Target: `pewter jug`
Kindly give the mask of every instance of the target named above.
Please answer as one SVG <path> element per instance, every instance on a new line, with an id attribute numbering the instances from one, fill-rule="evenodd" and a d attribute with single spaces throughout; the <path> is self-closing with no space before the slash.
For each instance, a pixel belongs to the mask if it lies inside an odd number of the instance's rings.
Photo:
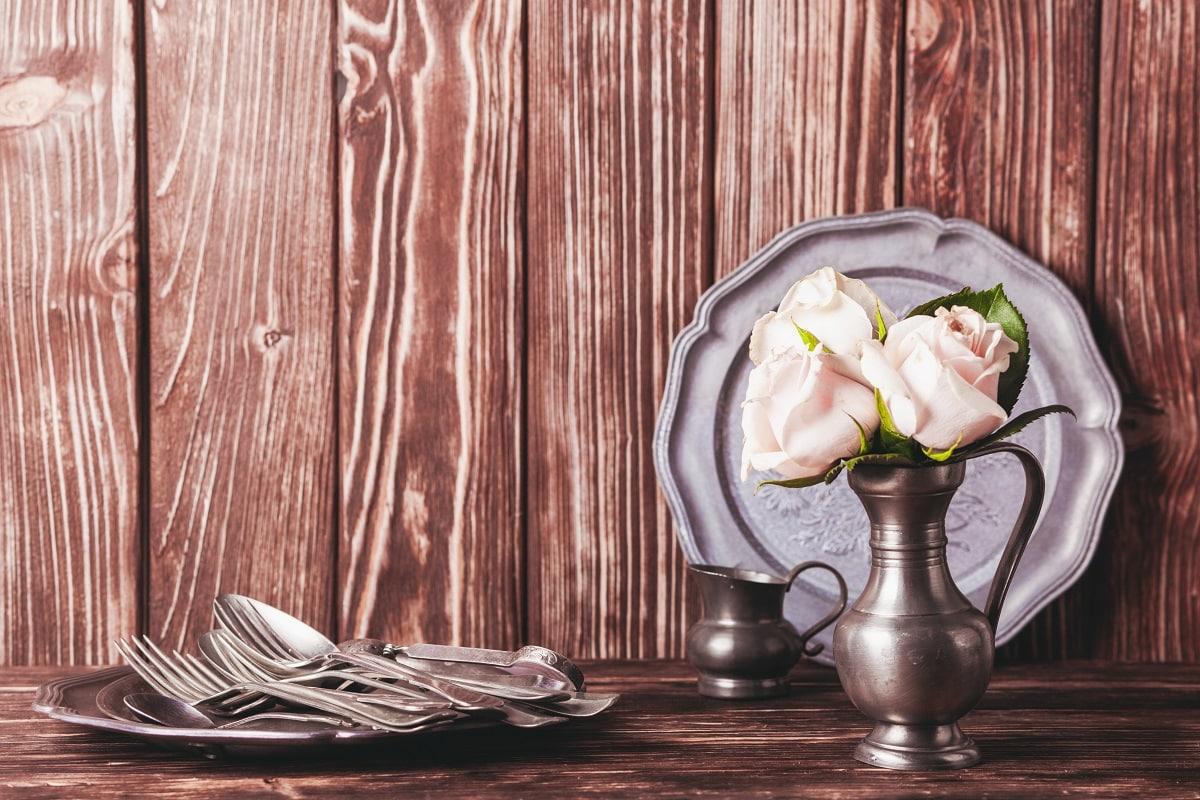
<path id="1" fill-rule="evenodd" d="M 1026 493 L 1013 531 L 1003 552 L 983 612 L 975 609 L 954 583 L 947 565 L 945 517 L 952 498 L 965 477 L 966 462 L 916 467 L 863 464 L 848 474 L 849 483 L 865 506 L 870 522 L 871 566 L 865 589 L 835 628 L 834 654 L 840 681 L 853 703 L 877 725 L 855 750 L 855 759 L 886 768 L 914 770 L 968 767 L 978 762 L 981 754 L 972 739 L 959 730 L 958 720 L 976 705 L 989 683 L 994 654 L 994 635 L 1003 602 L 1020 557 L 1036 523 L 1044 493 L 1044 475 L 1034 454 L 1012 443 L 998 443 L 979 450 L 978 455 L 1009 453 L 1018 457 L 1025 471 Z"/>
<path id="2" fill-rule="evenodd" d="M 824 645 L 808 642 L 811 637 L 834 622 L 846 607 L 847 586 L 837 570 L 823 562 L 810 561 L 797 565 L 785 579 L 750 570 L 694 564 L 688 569 L 700 586 L 705 614 L 687 633 L 687 658 L 699 673 L 698 688 L 701 695 L 725 699 L 740 699 L 778 696 L 787 692 L 787 674 L 803 655 L 813 656 L 820 652 Z M 800 573 L 814 568 L 828 570 L 840 586 L 837 606 L 802 634 L 783 618 L 784 596 Z"/>

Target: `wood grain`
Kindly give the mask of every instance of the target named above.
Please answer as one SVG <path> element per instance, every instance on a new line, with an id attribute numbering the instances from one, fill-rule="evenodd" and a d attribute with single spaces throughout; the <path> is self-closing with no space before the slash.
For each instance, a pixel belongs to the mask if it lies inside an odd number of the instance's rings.
<path id="1" fill-rule="evenodd" d="M 684 561 L 653 475 L 651 441 L 672 338 L 688 319 L 708 275 L 709 243 L 705 154 L 709 136 L 706 56 L 711 24 L 702 1 L 680 0 L 665 3 L 597 4 L 573 2 L 532 4 L 529 11 L 528 376 L 529 439 L 528 490 L 529 639 L 580 656 L 652 657 L 679 653 L 687 624 Z"/>
<path id="2" fill-rule="evenodd" d="M 967 217 L 987 225 L 1046 265 L 1073 288 L 1086 307 L 1090 304 L 1091 268 L 1094 101 L 1097 4 L 1092 0 L 963 3 L 917 0 L 909 4 L 905 104 L 904 204 L 928 207 L 941 215 Z M 1079 587 L 1047 608 L 1001 653 L 1006 658 L 1078 657 L 1088 653 L 1089 619 L 1097 604 Z"/>
<path id="3" fill-rule="evenodd" d="M 103 663 L 114 655 L 107 644 L 113 635 L 136 627 L 138 588 L 137 470 L 137 250 L 134 225 L 135 190 L 133 25 L 129 5 L 0 2 L 0 17 L 7 27 L 0 41 L 0 663 Z"/>
<path id="4" fill-rule="evenodd" d="M 1095 0 L 998 0 L 969 4 L 931 0 L 916 0 L 909 4 L 905 104 L 904 203 L 925 206 L 944 216 L 965 216 L 989 226 L 1051 268 L 1086 301 L 1089 287 L 1093 166 L 1092 133 L 1095 123 L 1095 55 L 1098 6 Z"/>
<path id="5" fill-rule="evenodd" d="M 517 646 L 523 615 L 523 563 L 521 538 L 523 249 L 521 207 L 523 184 L 523 94 L 522 9 L 520 1 L 459 4 L 399 1 L 339 3 L 338 60 L 347 87 L 340 103 L 340 303 L 339 338 L 341 462 L 340 617 L 343 633 L 499 647 Z"/>
<path id="6" fill-rule="evenodd" d="M 898 133 L 900 4 L 888 1 L 800 3 L 755 0 L 745 3 L 717 3 L 714 231 L 716 276 L 729 273 L 781 231 L 807 219 L 893 207 L 897 198 L 896 142 Z"/>
<path id="7" fill-rule="evenodd" d="M 209 627 L 211 602 L 217 591 L 242 591 L 272 602 L 328 629 L 332 596 L 334 426 L 332 394 L 333 253 L 331 11 L 325 3 L 257 3 L 246 1 L 219 5 L 145 4 L 150 265 L 150 588 L 149 633 L 176 644 Z"/>
<path id="8" fill-rule="evenodd" d="M 397 747 L 335 758 L 261 762 L 249 760 L 214 761 L 159 751 L 133 739 L 95 733 L 37 717 L 29 708 L 34 685 L 56 675 L 44 669 L 7 670 L 0 678 L 0 794 L 24 797 L 318 797 L 378 794 L 382 785 L 395 796 L 496 798 L 621 797 L 836 797 L 840 798 L 975 797 L 1001 798 L 1060 797 L 1180 798 L 1200 796 L 1200 771 L 1193 756 L 1200 731 L 1200 670 L 1195 666 L 1067 662 L 1001 668 L 979 707 L 962 722 L 983 751 L 984 763 L 967 770 L 902 774 L 858 764 L 850 752 L 870 726 L 844 696 L 831 669 L 811 667 L 795 672 L 790 697 L 767 701 L 731 702 L 698 697 L 693 672 L 682 662 L 583 663 L 590 688 L 623 695 L 606 715 L 554 730 L 446 734 Z"/>
<path id="9" fill-rule="evenodd" d="M 1093 626 L 1094 653 L 1139 660 L 1200 660 L 1200 439 L 1200 338 L 1200 89 L 1200 9 L 1191 1 L 1104 4 L 1101 56 L 1095 301 L 1110 356 L 1131 408 L 1126 469 L 1110 515 L 1110 524 L 1085 584 L 1094 605 L 1078 622 Z"/>

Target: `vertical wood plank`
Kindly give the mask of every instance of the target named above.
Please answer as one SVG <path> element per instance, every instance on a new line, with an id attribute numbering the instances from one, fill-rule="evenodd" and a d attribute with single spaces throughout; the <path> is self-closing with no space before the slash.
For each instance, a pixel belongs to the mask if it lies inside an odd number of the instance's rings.
<path id="1" fill-rule="evenodd" d="M 992 228 L 1048 266 L 1071 286 L 1086 307 L 1090 302 L 1095 58 L 1098 8 L 1094 0 L 999 0 L 970 4 L 928 0 L 914 0 L 909 5 L 905 110 L 904 203 L 927 207 L 944 216 L 966 216 Z M 1077 588 L 1042 612 L 1001 654 L 1009 659 L 1078 656 L 1087 652 L 1088 609 Z"/>
<path id="2" fill-rule="evenodd" d="M 1095 299 L 1112 360 L 1127 394 L 1127 462 L 1102 546 L 1085 580 L 1092 609 L 1078 621 L 1095 627 L 1095 642 L 1090 655 L 1133 660 L 1200 660 L 1200 436 L 1200 348 L 1197 344 L 1200 327 L 1200 108 L 1200 9 L 1189 0 L 1171 2 L 1104 3 L 1101 56 Z"/>
<path id="3" fill-rule="evenodd" d="M 753 0 L 745 3 L 717 3 L 716 142 L 714 213 L 716 275 L 728 274 L 783 229 L 812 218 L 888 208 L 896 202 L 900 4 L 890 1 L 802 3 Z"/>
<path id="4" fill-rule="evenodd" d="M 319 626 L 329 626 L 332 606 L 332 481 L 334 430 L 332 395 L 333 262 L 331 10 L 326 3 L 241 2 L 210 5 L 146 3 L 150 273 L 150 634 L 180 643 L 209 626 L 211 601 L 217 591 L 241 591 L 274 602 Z"/>
<path id="5" fill-rule="evenodd" d="M 523 251 L 521 239 L 523 74 L 520 0 L 464 2 L 339 2 L 338 61 L 347 86 L 339 107 L 341 206 L 339 351 L 341 456 L 340 616 L 343 633 L 500 647 L 516 646 L 521 634 L 523 603 L 521 513 Z"/>
<path id="6" fill-rule="evenodd" d="M 528 378 L 529 438 L 528 487 L 529 639 L 583 657 L 650 657 L 680 655 L 687 622 L 683 559 L 653 475 L 651 441 L 672 338 L 687 321 L 707 279 L 710 244 L 707 215 L 711 20 L 704 1 L 671 0 L 654 3 L 537 2 L 529 10 Z"/>
<path id="7" fill-rule="evenodd" d="M 932 0 L 913 0 L 909 4 L 905 113 L 904 203 L 925 206 L 944 216 L 966 216 L 989 226 L 1050 267 L 1086 301 L 1089 285 L 1093 164 L 1092 147 L 1095 113 L 1096 0 L 994 0 L 969 4 Z"/>
<path id="8" fill-rule="evenodd" d="M 6 26 L 0 49 L 0 664 L 104 663 L 111 658 L 110 639 L 137 626 L 138 581 L 136 364 L 137 360 L 133 26 L 129 4 L 23 3 L 0 0 L 0 16 Z"/>

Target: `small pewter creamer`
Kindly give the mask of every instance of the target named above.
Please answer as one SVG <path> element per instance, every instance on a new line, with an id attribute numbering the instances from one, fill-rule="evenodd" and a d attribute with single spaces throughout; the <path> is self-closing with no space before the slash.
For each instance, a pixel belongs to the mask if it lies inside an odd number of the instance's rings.
<path id="1" fill-rule="evenodd" d="M 834 622 L 846 607 L 848 588 L 837 570 L 823 562 L 809 561 L 795 566 L 786 579 L 759 572 L 728 567 L 693 565 L 688 568 L 699 585 L 703 597 L 704 615 L 687 633 L 687 658 L 699 673 L 698 688 L 701 695 L 724 699 L 764 698 L 787 694 L 787 674 L 803 655 L 813 656 L 820 652 L 824 645 L 808 643 L 811 637 Z M 834 575 L 839 587 L 838 605 L 801 635 L 783 616 L 784 596 L 801 573 L 812 568 L 825 569 Z"/>
<path id="2" fill-rule="evenodd" d="M 969 767 L 980 760 L 979 748 L 958 727 L 957 721 L 977 704 L 989 683 L 994 653 L 994 635 L 1004 598 L 1020 557 L 1036 523 L 1044 493 L 1044 477 L 1035 455 L 1013 443 L 999 443 L 980 449 L 978 456 L 1006 452 L 1017 456 L 1025 471 L 1026 491 L 1017 522 L 1002 555 L 983 612 L 976 610 L 953 582 L 946 560 L 945 516 L 953 496 L 965 477 L 966 462 L 917 467 L 863 464 L 848 474 L 849 483 L 864 505 L 871 523 L 871 566 L 865 589 L 835 628 L 834 652 L 839 678 L 850 699 L 877 725 L 855 750 L 855 758 L 869 764 L 893 769 L 916 770 Z"/>

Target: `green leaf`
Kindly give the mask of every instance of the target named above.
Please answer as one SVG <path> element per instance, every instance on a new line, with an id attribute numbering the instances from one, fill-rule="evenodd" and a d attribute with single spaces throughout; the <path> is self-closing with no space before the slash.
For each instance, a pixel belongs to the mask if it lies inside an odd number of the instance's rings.
<path id="1" fill-rule="evenodd" d="M 854 416 L 847 413 L 850 418 L 856 427 L 859 435 L 859 447 L 858 456 L 868 452 L 870 448 L 868 435 L 864 427 Z"/>
<path id="2" fill-rule="evenodd" d="M 825 477 L 825 471 L 816 475 L 791 479 L 781 479 L 760 481 L 755 489 L 755 494 L 765 486 L 776 486 L 784 488 L 803 488 L 812 486 L 823 482 Z"/>
<path id="3" fill-rule="evenodd" d="M 941 451 L 937 451 L 927 447 L 922 448 L 923 453 L 930 459 L 936 462 L 944 462 L 950 459 L 956 449 L 961 443 L 963 437 L 961 432 L 956 440 L 948 449 Z"/>
<path id="4" fill-rule="evenodd" d="M 793 326 L 809 351 L 814 351 L 821 343 L 819 339 L 811 332 L 801 327 L 793 321 Z"/>
<path id="5" fill-rule="evenodd" d="M 989 322 L 998 323 L 1006 335 L 1018 345 L 1017 351 L 1010 355 L 1009 367 L 1000 375 L 997 402 L 1009 414 L 1016 403 L 1027 374 L 1029 357 L 1029 346 L 1027 325 L 1023 317 L 1004 292 L 1002 283 L 990 289 L 978 292 L 965 288 L 958 292 L 923 304 L 909 312 L 909 317 L 919 314 L 933 315 L 939 307 L 951 308 L 956 305 L 966 307 L 978 312 Z"/>
<path id="6" fill-rule="evenodd" d="M 861 464 L 874 464 L 889 463 L 897 465 L 913 465 L 916 463 L 901 453 L 870 453 L 853 457 L 842 462 L 842 466 L 848 471 L 851 471 Z"/>
<path id="7" fill-rule="evenodd" d="M 963 300 L 973 293 L 970 287 L 965 287 L 957 292 L 933 299 L 917 306 L 907 313 L 906 318 L 910 318 L 918 315 L 933 316 L 937 309 L 943 307 L 948 309 L 955 305 L 964 305 Z"/>
<path id="8" fill-rule="evenodd" d="M 882 315 L 880 303 L 877 300 L 875 310 L 875 315 L 876 337 L 881 343 L 885 341 L 887 334 L 887 326 Z"/>
<path id="9" fill-rule="evenodd" d="M 1054 404 L 1024 412 L 1010 419 L 995 431 L 987 436 L 958 451 L 958 455 L 964 458 L 987 445 L 1010 437 L 1018 433 L 1032 423 L 1046 416 L 1058 413 L 1066 413 L 1076 418 L 1075 412 L 1069 407 L 1061 404 Z"/>
<path id="10" fill-rule="evenodd" d="M 881 444 L 884 452 L 902 455 L 912 461 L 918 460 L 920 452 L 920 445 L 910 437 L 906 436 L 898 431 L 880 390 L 875 388 L 875 400 L 880 419 L 879 435 Z"/>
<path id="11" fill-rule="evenodd" d="M 844 468 L 846 461 L 840 461 L 824 474 L 823 482 L 827 485 L 832 484 Z"/>

